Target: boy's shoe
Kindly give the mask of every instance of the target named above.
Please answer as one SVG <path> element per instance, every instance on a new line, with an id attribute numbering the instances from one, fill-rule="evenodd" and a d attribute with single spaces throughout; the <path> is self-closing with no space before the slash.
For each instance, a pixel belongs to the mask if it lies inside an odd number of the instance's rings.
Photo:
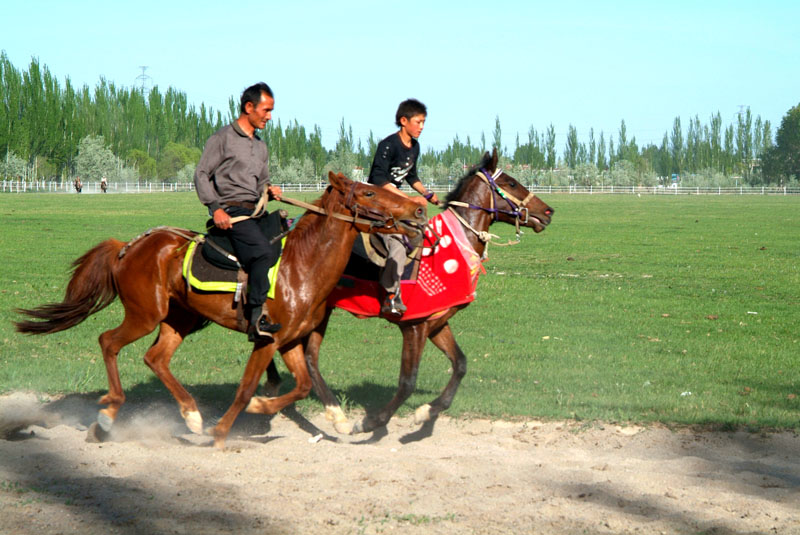
<path id="1" fill-rule="evenodd" d="M 381 314 L 401 316 L 406 312 L 407 308 L 402 301 L 399 293 L 388 293 L 381 307 Z"/>

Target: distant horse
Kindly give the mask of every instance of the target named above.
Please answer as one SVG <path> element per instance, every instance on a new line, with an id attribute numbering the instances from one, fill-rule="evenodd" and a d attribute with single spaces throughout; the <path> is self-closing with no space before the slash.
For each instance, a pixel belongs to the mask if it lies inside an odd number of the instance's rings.
<path id="1" fill-rule="evenodd" d="M 33 318 L 15 324 L 19 332 L 34 334 L 58 332 L 72 327 L 110 304 L 118 295 L 126 313 L 121 325 L 100 335 L 99 340 L 109 381 L 109 392 L 98 401 L 108 407 L 100 410 L 92 432 L 100 440 L 110 429 L 125 398 L 118 373 L 117 356 L 121 348 L 159 328 L 159 335 L 144 356 L 145 362 L 172 393 L 189 428 L 196 433 L 203 433 L 202 420 L 195 401 L 169 370 L 170 358 L 185 337 L 212 321 L 230 329 L 245 332 L 246 322 L 231 293 L 213 293 L 193 291 L 181 274 L 184 250 L 197 233 L 182 229 L 155 228 L 127 243 L 112 239 L 100 243 L 74 262 L 74 270 L 63 301 L 19 312 Z M 324 317 L 326 299 L 344 271 L 354 241 L 359 232 L 403 233 L 413 239 L 421 237 L 425 222 L 425 210 L 413 200 L 374 186 L 351 181 L 340 174 L 329 173 L 330 186 L 324 194 L 287 235 L 276 286 L 275 298 L 268 301 L 269 315 L 283 326 L 274 336 L 274 342 L 256 341 L 232 405 L 211 431 L 217 447 L 222 447 L 236 417 L 246 407 L 249 412 L 273 414 L 309 394 L 311 384 L 301 342 Z M 251 401 L 261 376 L 276 351 L 280 351 L 287 367 L 296 377 L 296 388 L 282 396 Z"/>
<path id="2" fill-rule="evenodd" d="M 315 392 L 326 407 L 326 414 L 340 434 L 367 432 L 381 426 L 385 426 L 396 411 L 408 398 L 415 388 L 418 369 L 426 339 L 430 339 L 452 362 L 452 375 L 441 395 L 430 403 L 418 408 L 415 415 L 418 424 L 435 418 L 449 407 L 466 372 L 467 360 L 454 337 L 448 321 L 468 303 L 433 314 L 429 317 L 407 320 L 385 317 L 400 328 L 403 340 L 401 366 L 398 390 L 392 400 L 374 415 L 367 415 L 362 421 L 352 425 L 343 413 L 337 399 L 325 382 L 318 368 L 319 351 L 332 309 L 328 308 L 322 322 L 311 332 L 306 341 L 306 357 Z M 487 231 L 493 222 L 498 221 L 531 228 L 538 234 L 550 223 L 554 210 L 535 196 L 516 180 L 497 167 L 497 150 L 490 156 L 487 151 L 481 163 L 472 169 L 446 198 L 444 206 L 455 212 L 475 252 L 482 257 L 490 237 Z M 277 370 L 272 363 L 268 369 L 268 388 L 276 389 L 280 379 Z"/>
<path id="3" fill-rule="evenodd" d="M 103 193 L 106 193 L 108 188 L 108 184 L 105 178 L 106 177 L 103 177 L 100 182 L 100 186 Z"/>
<path id="4" fill-rule="evenodd" d="M 80 178 L 79 177 L 75 179 L 74 184 L 75 189 L 77 193 L 81 193 L 82 189 L 82 182 Z"/>

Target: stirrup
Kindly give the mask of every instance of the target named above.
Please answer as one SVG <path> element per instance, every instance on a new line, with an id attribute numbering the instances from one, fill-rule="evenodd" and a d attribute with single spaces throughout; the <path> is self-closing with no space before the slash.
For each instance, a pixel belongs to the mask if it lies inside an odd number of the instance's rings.
<path id="1" fill-rule="evenodd" d="M 388 293 L 381 307 L 381 314 L 401 316 L 406 312 L 407 308 L 402 301 L 400 294 L 399 293 Z"/>
<path id="2" fill-rule="evenodd" d="M 247 332 L 249 341 L 264 340 L 273 340 L 273 334 L 279 331 L 282 326 L 280 323 L 272 323 L 267 312 L 266 305 L 261 308 L 254 309 L 251 313 L 250 325 Z"/>

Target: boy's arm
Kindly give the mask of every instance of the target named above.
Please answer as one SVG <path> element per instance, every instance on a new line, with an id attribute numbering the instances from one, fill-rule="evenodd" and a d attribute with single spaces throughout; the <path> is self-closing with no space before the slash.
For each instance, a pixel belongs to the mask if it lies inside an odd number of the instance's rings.
<path id="1" fill-rule="evenodd" d="M 438 197 L 435 192 L 430 191 L 425 188 L 421 181 L 418 181 L 410 185 L 411 187 L 426 199 L 434 204 L 438 205 L 439 201 Z"/>
<path id="2" fill-rule="evenodd" d="M 383 186 L 387 183 L 391 183 L 390 169 L 390 164 L 392 157 L 391 145 L 384 139 L 378 146 L 375 154 L 370 172 L 370 182 L 379 186 Z"/>

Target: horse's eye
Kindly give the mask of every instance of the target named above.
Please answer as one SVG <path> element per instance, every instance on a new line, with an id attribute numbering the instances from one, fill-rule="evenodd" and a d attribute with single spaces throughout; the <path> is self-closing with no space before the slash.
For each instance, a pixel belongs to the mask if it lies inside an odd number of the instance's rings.
<path id="1" fill-rule="evenodd" d="M 373 197 L 375 194 L 375 192 L 373 191 L 366 191 L 364 194 L 365 197 Z"/>
<path id="2" fill-rule="evenodd" d="M 513 181 L 510 181 L 508 185 L 511 188 L 515 188 L 517 184 Z"/>

